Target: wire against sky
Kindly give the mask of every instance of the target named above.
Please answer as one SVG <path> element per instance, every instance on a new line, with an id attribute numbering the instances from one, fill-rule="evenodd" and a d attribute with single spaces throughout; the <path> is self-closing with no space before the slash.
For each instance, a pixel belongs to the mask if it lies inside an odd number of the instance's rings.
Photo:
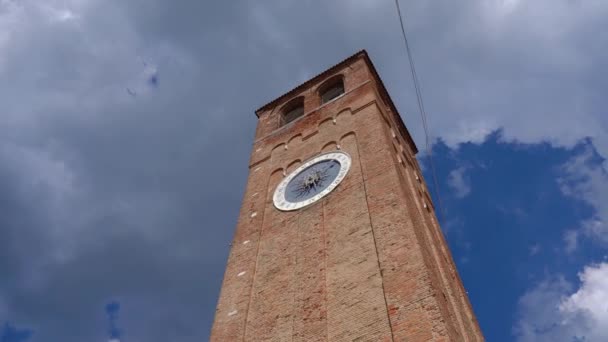
<path id="1" fill-rule="evenodd" d="M 427 115 L 425 109 L 419 80 L 415 69 L 415 65 L 412 53 L 407 39 L 407 35 L 405 30 L 403 16 L 400 9 L 399 0 L 395 0 L 395 3 L 400 24 L 402 35 L 408 58 L 412 77 L 416 93 L 417 102 L 422 122 L 425 135 L 425 146 L 431 168 L 435 193 L 437 200 L 441 221 L 445 222 L 444 212 L 443 208 L 434 164 L 432 156 L 432 150 L 430 144 L 429 137 L 430 135 L 427 120 Z"/>

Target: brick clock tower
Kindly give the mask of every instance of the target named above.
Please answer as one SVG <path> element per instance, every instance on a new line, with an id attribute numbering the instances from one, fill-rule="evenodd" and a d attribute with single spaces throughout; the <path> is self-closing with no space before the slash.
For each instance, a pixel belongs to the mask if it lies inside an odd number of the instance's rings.
<path id="1" fill-rule="evenodd" d="M 366 52 L 362 50 L 255 111 L 259 119 L 249 167 L 248 180 L 211 333 L 211 341 L 479 341 L 484 340 L 434 212 L 434 208 L 415 156 L 418 150 Z"/>

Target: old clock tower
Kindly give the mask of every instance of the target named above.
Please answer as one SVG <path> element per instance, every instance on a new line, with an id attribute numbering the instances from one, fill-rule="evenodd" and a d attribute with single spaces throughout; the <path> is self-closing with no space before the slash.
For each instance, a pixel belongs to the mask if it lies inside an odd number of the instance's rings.
<path id="1" fill-rule="evenodd" d="M 248 181 L 224 278 L 210 341 L 483 341 L 482 335 L 435 215 L 434 208 L 415 156 L 417 149 L 366 52 L 362 50 L 255 111 L 259 120 L 249 166 Z"/>

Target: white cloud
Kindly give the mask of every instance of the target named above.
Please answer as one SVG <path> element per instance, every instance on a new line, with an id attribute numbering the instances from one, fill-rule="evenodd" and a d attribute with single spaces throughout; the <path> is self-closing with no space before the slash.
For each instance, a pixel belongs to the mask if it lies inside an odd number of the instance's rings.
<path id="1" fill-rule="evenodd" d="M 465 175 L 466 170 L 467 172 L 467 167 L 462 166 L 450 172 L 447 180 L 448 184 L 454 191 L 455 196 L 459 198 L 463 198 L 471 192 L 471 188 L 470 183 L 468 179 Z"/>
<path id="2" fill-rule="evenodd" d="M 572 292 L 572 285 L 561 277 L 546 280 L 525 294 L 519 301 L 519 319 L 514 328 L 514 332 L 519 342 L 570 342 L 574 341 L 601 342 L 608 340 L 608 263 L 588 266 L 579 274 L 580 286 L 576 291 Z"/>
<path id="3" fill-rule="evenodd" d="M 564 175 L 559 180 L 563 194 L 582 200 L 594 208 L 594 212 L 593 216 L 582 222 L 579 233 L 595 238 L 604 243 L 608 243 L 608 174 L 605 168 L 605 162 L 600 162 L 594 152 L 591 148 L 586 148 L 584 151 L 567 162 L 562 168 Z M 576 239 L 578 236 L 573 233 L 568 233 L 565 237 L 567 245 L 567 249 L 573 249 L 576 245 Z"/>
<path id="4" fill-rule="evenodd" d="M 602 341 L 608 340 L 608 263 L 603 263 L 598 265 L 586 267 L 579 275 L 580 280 L 582 284 L 578 291 L 560 303 L 559 310 L 564 313 L 569 314 L 580 312 L 585 312 L 589 314 L 592 321 L 593 330 L 589 336 L 603 337 Z"/>
<path id="5" fill-rule="evenodd" d="M 563 237 L 565 245 L 565 250 L 567 253 L 571 253 L 575 251 L 578 247 L 578 244 L 579 234 L 578 230 L 570 230 L 566 231 Z"/>
<path id="6" fill-rule="evenodd" d="M 45 2 L 39 5 L 39 9 L 48 20 L 52 22 L 64 22 L 76 19 L 78 18 L 78 14 L 71 9 L 57 4 L 53 4 L 52 2 Z"/>
<path id="7" fill-rule="evenodd" d="M 409 37 L 422 87 L 431 132 L 453 147 L 464 142 L 482 143 L 488 133 L 502 128 L 504 140 L 528 143 L 549 142 L 556 146 L 572 146 L 588 136 L 603 156 L 608 156 L 608 119 L 606 101 L 602 91 L 606 84 L 601 72 L 608 67 L 608 61 L 600 56 L 608 53 L 608 37 L 596 33 L 608 31 L 608 2 L 597 0 L 586 1 L 544 0 L 534 1 L 496 0 L 466 5 L 450 1 L 437 0 L 422 3 L 401 1 Z M 400 40 L 393 2 L 388 2 L 383 10 L 377 11 L 378 21 L 389 19 L 396 21 L 374 26 L 373 33 L 387 38 L 394 47 L 382 46 L 371 57 L 380 56 L 380 71 L 417 141 L 424 141 L 414 95 L 404 58 L 403 44 Z M 358 18 L 347 17 L 351 21 L 349 29 L 366 36 L 358 30 L 371 30 L 369 25 L 360 27 Z M 393 52 L 390 58 L 382 54 L 389 49 Z M 359 5 L 363 9 L 360 16 L 367 5 Z"/>

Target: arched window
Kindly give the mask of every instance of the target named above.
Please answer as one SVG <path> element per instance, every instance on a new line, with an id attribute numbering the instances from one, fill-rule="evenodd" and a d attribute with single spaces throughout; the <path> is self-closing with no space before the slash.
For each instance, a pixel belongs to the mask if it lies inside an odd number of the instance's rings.
<path id="1" fill-rule="evenodd" d="M 320 91 L 321 101 L 322 104 L 326 103 L 336 98 L 344 93 L 344 84 L 341 77 L 333 80 L 330 80 L 328 84 L 323 86 Z"/>
<path id="2" fill-rule="evenodd" d="M 300 117 L 304 114 L 304 97 L 300 97 L 293 100 L 285 106 L 282 111 L 281 118 L 281 125 L 284 125 L 295 120 Z"/>

